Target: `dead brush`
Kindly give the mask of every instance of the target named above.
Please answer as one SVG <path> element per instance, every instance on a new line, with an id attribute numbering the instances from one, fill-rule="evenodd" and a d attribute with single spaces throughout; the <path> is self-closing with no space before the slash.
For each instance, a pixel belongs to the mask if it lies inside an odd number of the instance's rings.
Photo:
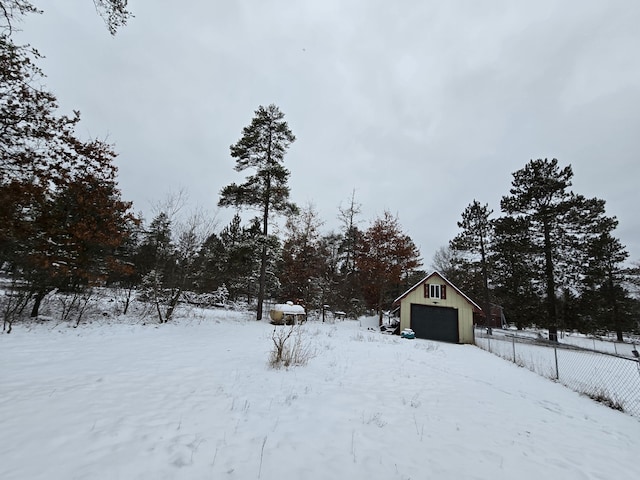
<path id="1" fill-rule="evenodd" d="M 289 326 L 274 327 L 271 337 L 274 346 L 270 353 L 268 365 L 272 368 L 277 369 L 284 367 L 287 368 L 291 366 L 302 366 L 307 364 L 310 358 L 314 357 L 314 352 L 311 346 L 304 337 L 304 330 L 301 324 L 296 324 Z"/>

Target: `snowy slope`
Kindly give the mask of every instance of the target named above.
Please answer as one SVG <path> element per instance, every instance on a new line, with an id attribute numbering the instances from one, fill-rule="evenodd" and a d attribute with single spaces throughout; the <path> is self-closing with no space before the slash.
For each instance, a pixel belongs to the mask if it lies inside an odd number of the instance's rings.
<path id="1" fill-rule="evenodd" d="M 305 366 L 282 371 L 267 368 L 272 326 L 241 314 L 211 312 L 208 318 L 160 326 L 129 325 L 16 328 L 11 335 L 0 335 L 0 479 L 13 479 L 368 479 L 535 479 L 634 478 L 639 467 L 640 422 L 472 346 L 451 345 L 375 334 L 348 320 L 331 325 L 312 322 L 306 325 L 306 337 L 318 354 Z"/>

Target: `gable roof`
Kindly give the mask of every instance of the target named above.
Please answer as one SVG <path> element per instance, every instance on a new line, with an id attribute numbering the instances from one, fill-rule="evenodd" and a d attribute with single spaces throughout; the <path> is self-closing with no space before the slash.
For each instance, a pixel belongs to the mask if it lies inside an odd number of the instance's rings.
<path id="1" fill-rule="evenodd" d="M 420 286 L 428 280 L 436 275 L 461 296 L 475 309 L 479 312 L 482 312 L 482 309 L 466 295 L 438 271 L 433 271 L 397 298 L 393 303 L 394 305 L 399 302 L 410 293 Z"/>

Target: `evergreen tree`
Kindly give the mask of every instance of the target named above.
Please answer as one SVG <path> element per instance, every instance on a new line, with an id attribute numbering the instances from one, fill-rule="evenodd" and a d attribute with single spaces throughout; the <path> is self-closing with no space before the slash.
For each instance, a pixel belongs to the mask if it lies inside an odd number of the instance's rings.
<path id="1" fill-rule="evenodd" d="M 225 261 L 225 248 L 218 234 L 212 233 L 203 243 L 198 253 L 195 264 L 194 275 L 194 289 L 200 293 L 216 291 L 220 286 L 225 285 L 226 296 L 228 300 L 229 294 L 223 276 Z"/>
<path id="2" fill-rule="evenodd" d="M 609 224 L 599 235 L 591 239 L 586 250 L 585 274 L 583 280 L 583 304 L 585 308 L 585 313 L 593 320 L 594 326 L 609 328 L 613 329 L 616 333 L 618 341 L 623 342 L 623 331 L 630 328 L 630 306 L 628 290 L 624 287 L 628 282 L 631 271 L 624 264 L 628 257 L 628 253 L 619 240 L 611 235 Z"/>
<path id="3" fill-rule="evenodd" d="M 223 229 L 220 235 L 221 244 L 224 250 L 223 256 L 222 275 L 222 280 L 227 286 L 231 300 L 236 300 L 241 294 L 246 296 L 248 300 L 256 295 L 255 288 L 258 282 L 260 268 L 261 238 L 261 232 L 259 222 L 255 219 L 246 227 L 242 227 L 240 215 L 236 214 L 228 226 Z"/>
<path id="4" fill-rule="evenodd" d="M 481 296 L 475 298 L 482 298 L 485 315 L 489 317 L 491 313 L 491 298 L 489 286 L 489 264 L 488 260 L 493 234 L 493 225 L 490 217 L 493 212 L 487 204 L 482 205 L 476 200 L 467 206 L 462 214 L 462 220 L 456 224 L 463 230 L 449 243 L 452 249 L 466 255 L 469 267 L 477 266 L 477 268 L 467 268 L 468 272 L 479 271 L 481 275 L 481 287 L 473 289 L 477 294 L 481 292 Z"/>
<path id="5" fill-rule="evenodd" d="M 510 195 L 502 197 L 501 208 L 505 214 L 521 220 L 527 224 L 532 269 L 531 274 L 543 283 L 546 312 L 545 326 L 549 328 L 550 339 L 557 339 L 558 316 L 557 293 L 565 288 L 577 285 L 581 271 L 582 254 L 597 225 L 607 220 L 604 214 L 604 201 L 595 198 L 588 199 L 569 190 L 573 174 L 571 166 L 560 168 L 556 159 L 550 160 L 532 160 L 522 169 L 514 172 Z"/>
<path id="6" fill-rule="evenodd" d="M 519 329 L 540 322 L 540 311 L 543 307 L 540 300 L 544 295 L 544 288 L 536 275 L 534 249 L 530 239 L 530 229 L 526 218 L 501 217 L 494 222 L 494 235 L 493 252 L 490 257 L 493 273 L 494 294 L 497 300 L 503 308 L 508 321 L 512 321 Z"/>
<path id="7" fill-rule="evenodd" d="M 170 289 L 176 267 L 175 246 L 173 241 L 172 222 L 167 212 L 161 211 L 153 218 L 145 232 L 144 237 L 136 256 L 136 267 L 141 276 L 141 299 L 152 302 L 155 307 L 159 322 L 163 323 L 169 319 L 164 308 L 166 304 L 170 303 L 173 295 Z"/>
<path id="8" fill-rule="evenodd" d="M 169 264 L 173 262 L 173 252 L 174 246 L 172 240 L 172 224 L 171 220 L 166 212 L 159 212 L 152 220 L 144 233 L 142 241 L 136 256 L 136 268 L 141 275 L 145 275 L 153 270 L 158 270 L 163 271 L 170 268 Z"/>
<path id="9" fill-rule="evenodd" d="M 278 107 L 272 104 L 267 107 L 259 106 L 250 125 L 244 128 L 242 137 L 238 142 L 230 147 L 232 157 L 236 159 L 235 170 L 239 172 L 249 169 L 255 170 L 254 174 L 248 176 L 245 183 L 238 185 L 234 183 L 223 188 L 220 194 L 219 206 L 232 206 L 238 208 L 252 208 L 261 211 L 262 233 L 261 258 L 257 312 L 257 320 L 261 320 L 265 293 L 268 253 L 269 216 L 274 213 L 290 213 L 296 211 L 295 205 L 289 202 L 289 188 L 287 183 L 290 173 L 282 164 L 287 150 L 295 138 Z"/>

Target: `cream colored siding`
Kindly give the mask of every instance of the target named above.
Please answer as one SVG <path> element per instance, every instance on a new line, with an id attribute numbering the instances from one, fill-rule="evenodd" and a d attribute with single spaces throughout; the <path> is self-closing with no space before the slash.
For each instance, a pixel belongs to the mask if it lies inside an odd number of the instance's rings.
<path id="1" fill-rule="evenodd" d="M 429 284 L 435 284 L 446 285 L 446 299 L 430 298 L 425 298 L 424 293 L 424 281 L 420 284 L 400 300 L 400 329 L 410 328 L 410 322 L 411 304 L 429 305 L 433 306 L 454 308 L 458 311 L 459 339 L 459 343 L 473 343 L 473 307 L 466 298 L 461 295 L 445 281 L 436 275 L 433 275 L 425 281 Z"/>

